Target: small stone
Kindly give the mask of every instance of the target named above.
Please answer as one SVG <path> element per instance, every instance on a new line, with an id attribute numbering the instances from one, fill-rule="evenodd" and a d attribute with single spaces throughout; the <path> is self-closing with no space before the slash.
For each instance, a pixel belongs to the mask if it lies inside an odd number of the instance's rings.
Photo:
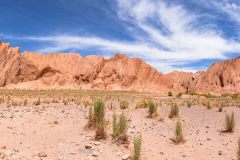
<path id="1" fill-rule="evenodd" d="M 47 153 L 43 152 L 41 152 L 36 155 L 39 157 L 47 157 Z"/>
<path id="2" fill-rule="evenodd" d="M 121 157 L 122 159 L 123 160 L 128 160 L 130 158 L 130 154 L 126 154 Z"/>
<path id="3" fill-rule="evenodd" d="M 95 145 L 97 146 L 100 145 L 100 142 L 95 141 L 94 144 Z"/>
<path id="4" fill-rule="evenodd" d="M 89 145 L 85 145 L 85 149 L 92 149 L 92 146 L 88 144 Z"/>
<path id="5" fill-rule="evenodd" d="M 98 153 L 95 152 L 91 155 L 94 157 L 98 157 Z"/>

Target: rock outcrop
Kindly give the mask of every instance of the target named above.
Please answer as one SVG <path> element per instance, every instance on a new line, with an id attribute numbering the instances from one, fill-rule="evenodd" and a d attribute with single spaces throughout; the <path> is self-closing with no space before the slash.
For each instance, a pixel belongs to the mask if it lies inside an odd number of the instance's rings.
<path id="1" fill-rule="evenodd" d="M 163 93 L 167 93 L 168 91 L 185 93 L 188 92 L 220 94 L 223 93 L 235 93 L 240 92 L 240 57 L 222 62 L 216 62 L 205 72 L 190 73 L 174 71 L 168 74 L 162 74 L 139 58 L 130 58 L 122 54 L 118 54 L 108 60 L 100 56 L 90 56 L 82 57 L 77 53 L 56 53 L 44 54 L 32 52 L 25 52 L 21 55 L 19 48 L 12 48 L 8 43 L 0 43 L 0 87 L 29 88 L 33 89 L 50 88 L 73 88 L 84 89 L 107 90 L 121 90 L 142 92 Z"/>
<path id="2" fill-rule="evenodd" d="M 224 93 L 239 93 L 240 91 L 240 57 L 236 57 L 238 58 L 231 59 L 221 62 L 215 62 L 207 71 L 199 73 L 196 73 L 193 81 L 190 85 L 190 92 L 203 93 L 221 94 Z"/>
<path id="3" fill-rule="evenodd" d="M 20 54 L 19 48 L 11 48 L 9 44 L 0 42 L 0 86 L 2 87 L 8 85 L 8 84 L 17 83 L 23 82 L 36 80 L 39 73 L 39 71 L 29 60 L 25 58 L 21 55 Z"/>

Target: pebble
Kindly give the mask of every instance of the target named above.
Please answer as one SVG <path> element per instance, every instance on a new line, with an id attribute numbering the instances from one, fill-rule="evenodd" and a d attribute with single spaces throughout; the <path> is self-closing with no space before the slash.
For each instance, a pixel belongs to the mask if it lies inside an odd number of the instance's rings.
<path id="1" fill-rule="evenodd" d="M 40 152 L 36 155 L 39 157 L 47 157 L 47 153 L 43 152 Z"/>

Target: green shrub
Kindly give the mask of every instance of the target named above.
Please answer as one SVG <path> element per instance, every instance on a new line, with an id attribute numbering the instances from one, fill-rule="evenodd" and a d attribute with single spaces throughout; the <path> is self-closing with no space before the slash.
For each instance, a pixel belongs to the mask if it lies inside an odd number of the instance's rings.
<path id="1" fill-rule="evenodd" d="M 225 116 L 225 122 L 226 128 L 225 132 L 233 132 L 234 131 L 235 123 L 234 112 L 233 114 L 233 111 L 231 115 L 227 114 Z"/>
<path id="2" fill-rule="evenodd" d="M 129 107 L 129 103 L 126 101 L 121 101 L 120 104 L 120 108 L 123 109 L 127 109 Z"/>
<path id="3" fill-rule="evenodd" d="M 141 158 L 141 150 L 142 142 L 142 138 L 141 134 L 139 134 L 135 136 L 134 139 L 134 143 L 133 141 L 134 145 L 134 154 L 132 158 L 134 160 L 140 160 Z"/>
<path id="4" fill-rule="evenodd" d="M 151 100 L 152 99 L 146 97 L 137 102 L 136 107 L 136 109 L 141 108 L 147 108 L 149 103 Z"/>
<path id="5" fill-rule="evenodd" d="M 240 160 L 240 139 L 239 137 L 238 142 L 237 147 L 238 145 L 237 152 L 237 160 Z"/>
<path id="6" fill-rule="evenodd" d="M 104 121 L 105 112 L 104 105 L 103 101 L 101 100 L 97 100 L 94 105 L 94 120 L 96 125 L 102 121 Z"/>
<path id="7" fill-rule="evenodd" d="M 41 104 L 41 101 L 39 97 L 38 98 L 35 102 L 34 104 L 37 106 Z"/>
<path id="8" fill-rule="evenodd" d="M 170 90 L 168 93 L 169 98 L 170 97 L 174 96 L 173 95 L 173 94 Z"/>
<path id="9" fill-rule="evenodd" d="M 210 109 L 208 110 L 212 109 L 212 107 L 210 103 L 210 101 L 208 101 L 207 105 L 207 109 Z"/>
<path id="10" fill-rule="evenodd" d="M 93 110 L 93 109 L 90 105 L 88 113 L 88 120 L 87 127 L 89 128 L 94 126 L 95 125 L 94 123 Z"/>
<path id="11" fill-rule="evenodd" d="M 183 134 L 182 125 L 180 120 L 179 119 L 176 123 L 175 130 L 175 142 L 178 143 L 183 142 L 184 138 L 183 139 Z"/>
<path id="12" fill-rule="evenodd" d="M 118 133 L 117 134 L 118 130 L 117 117 L 115 113 L 114 113 L 112 117 L 112 136 L 115 138 L 116 137 Z"/>
<path id="13" fill-rule="evenodd" d="M 119 119 L 117 122 L 117 117 L 114 113 L 113 117 L 112 132 L 113 132 L 112 135 L 114 139 L 117 139 L 117 141 L 121 141 L 123 144 L 123 142 L 127 142 L 128 138 L 127 133 L 127 119 L 125 115 L 124 114 L 123 112 L 119 117 Z"/>
<path id="14" fill-rule="evenodd" d="M 179 98 L 183 97 L 182 96 L 182 93 L 178 93 L 176 97 Z"/>
<path id="15" fill-rule="evenodd" d="M 178 108 L 177 103 L 176 103 L 172 104 L 172 105 L 169 117 L 170 118 L 178 117 L 179 113 L 179 106 Z"/>
<path id="16" fill-rule="evenodd" d="M 148 107 L 149 117 L 151 118 L 157 115 L 157 105 L 155 104 L 151 101 L 150 103 L 149 101 Z"/>
<path id="17" fill-rule="evenodd" d="M 192 104 L 190 101 L 187 101 L 187 107 L 190 108 L 191 108 Z"/>
<path id="18" fill-rule="evenodd" d="M 105 125 L 103 119 L 101 119 L 99 123 L 98 122 L 97 127 L 95 133 L 95 140 L 106 139 Z"/>
<path id="19" fill-rule="evenodd" d="M 221 102 L 219 106 L 219 107 L 218 111 L 221 112 L 223 111 L 224 103 L 225 102 Z"/>

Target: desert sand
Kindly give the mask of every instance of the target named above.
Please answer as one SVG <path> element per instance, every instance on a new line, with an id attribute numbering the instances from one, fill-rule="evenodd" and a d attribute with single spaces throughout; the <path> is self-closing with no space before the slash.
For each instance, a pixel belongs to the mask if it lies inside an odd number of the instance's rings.
<path id="1" fill-rule="evenodd" d="M 222 112 L 218 112 L 218 108 L 207 109 L 207 107 L 200 104 L 195 104 L 188 108 L 186 104 L 186 98 L 178 99 L 174 98 L 158 97 L 153 98 L 158 105 L 158 116 L 154 118 L 148 118 L 148 108 L 135 108 L 138 101 L 144 98 L 140 95 L 136 94 L 131 96 L 127 93 L 119 93 L 118 96 L 108 96 L 113 93 L 109 93 L 103 99 L 105 103 L 105 110 L 107 138 L 102 140 L 96 141 L 94 137 L 95 133 L 95 129 L 86 129 L 89 106 L 94 105 L 90 102 L 86 104 L 86 100 L 89 95 L 85 92 L 78 96 L 63 96 L 66 98 L 49 98 L 53 96 L 52 92 L 47 96 L 40 97 L 40 104 L 36 104 L 37 100 L 33 94 L 34 90 L 31 95 L 7 92 L 6 94 L 10 94 L 15 96 L 10 96 L 5 95 L 5 101 L 0 106 L 0 132 L 1 136 L 0 141 L 0 159 L 23 160 L 36 160 L 40 159 L 47 160 L 85 160 L 89 159 L 102 160 L 116 160 L 129 159 L 133 152 L 133 138 L 139 131 L 142 135 L 142 149 L 141 154 L 143 160 L 157 160 L 161 159 L 168 160 L 205 160 L 210 159 L 225 160 L 236 159 L 237 149 L 237 142 L 239 135 L 240 110 L 236 107 L 224 107 Z M 130 141 L 129 145 L 120 145 L 114 142 L 111 136 L 112 130 L 111 126 L 113 110 L 118 114 L 124 112 L 128 120 L 128 126 L 127 133 Z M 184 143 L 176 144 L 170 139 L 174 137 L 175 124 L 177 120 L 181 120 L 183 127 Z M 233 133 L 223 133 L 225 126 L 225 114 L 235 112 L 235 128 Z M 178 102 L 180 111 L 178 118 L 168 118 L 172 102 Z M 120 109 L 119 102 L 124 99 L 130 103 L 128 109 Z M 23 104 L 25 99 L 28 99 L 27 103 Z M 91 92 L 91 97 L 95 94 Z M 41 95 L 39 92 L 35 94 Z"/>

